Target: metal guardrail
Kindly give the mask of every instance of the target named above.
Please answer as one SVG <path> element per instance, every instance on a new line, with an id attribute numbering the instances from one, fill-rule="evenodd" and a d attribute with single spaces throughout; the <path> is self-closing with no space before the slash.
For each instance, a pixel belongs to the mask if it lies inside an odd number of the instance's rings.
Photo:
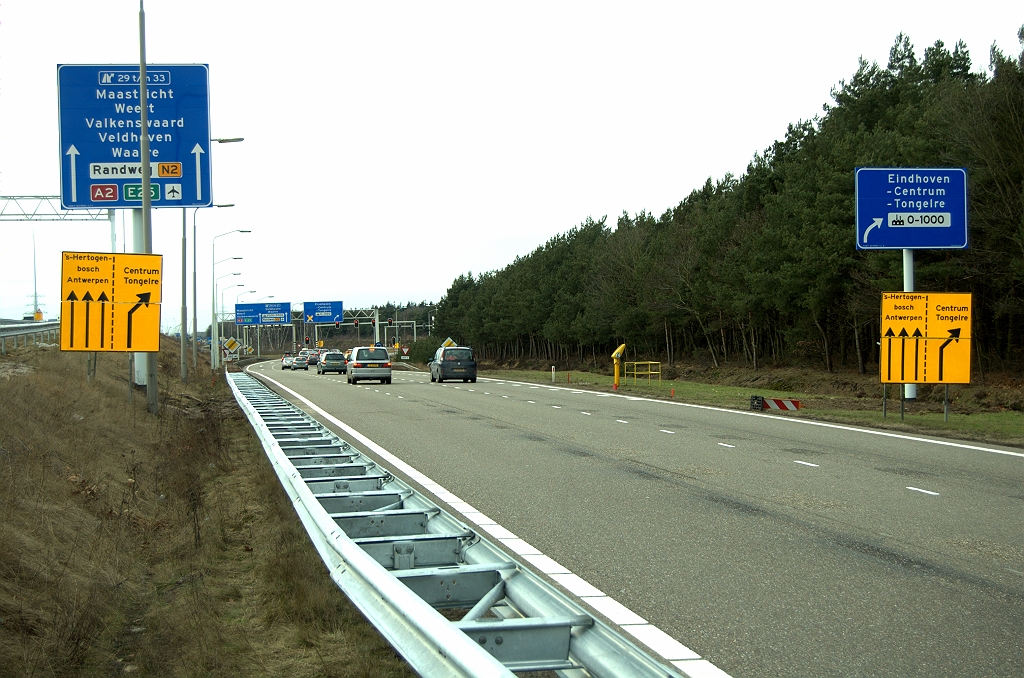
<path id="1" fill-rule="evenodd" d="M 305 528 L 335 582 L 415 670 L 423 676 L 511 677 L 514 672 L 551 670 L 566 678 L 682 678 L 682 674 L 657 660 L 499 548 L 350 445 L 325 426 L 247 374 L 232 373 L 227 376 L 236 399 L 247 416 Z M 453 610 L 446 618 L 439 609 Z"/>
<path id="2" fill-rule="evenodd" d="M 36 343 L 46 340 L 53 341 L 57 340 L 60 324 L 59 320 L 49 322 L 36 322 L 20 324 L 0 325 L 0 354 L 7 354 L 7 341 L 13 341 L 14 349 L 18 347 L 20 340 L 24 337 L 24 345 L 27 346 L 30 338 Z"/>

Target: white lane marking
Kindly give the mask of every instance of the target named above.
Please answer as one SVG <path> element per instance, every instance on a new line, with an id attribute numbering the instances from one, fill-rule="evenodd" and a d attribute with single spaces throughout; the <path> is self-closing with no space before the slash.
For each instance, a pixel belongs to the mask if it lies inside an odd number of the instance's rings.
<path id="1" fill-rule="evenodd" d="M 502 395 L 502 398 L 506 398 L 506 399 L 510 396 L 504 395 Z"/>
<path id="2" fill-rule="evenodd" d="M 615 420 L 619 423 L 628 424 L 628 421 L 624 420 Z"/>
<path id="3" fill-rule="evenodd" d="M 730 444 L 722 443 L 716 443 L 720 446 L 726 447 L 729 448 L 735 448 L 735 446 Z"/>
<path id="4" fill-rule="evenodd" d="M 532 404 L 536 404 L 536 402 L 531 400 L 529 400 L 525 402 Z"/>
<path id="5" fill-rule="evenodd" d="M 557 409 L 561 409 L 561 406 L 553 405 L 552 408 Z"/>
<path id="6" fill-rule="evenodd" d="M 1019 575 L 1024 576 L 1024 572 L 1019 571 L 1011 568 L 1005 568 L 1009 571 L 1015 574 Z"/>
<path id="7" fill-rule="evenodd" d="M 934 496 L 939 496 L 939 493 L 919 488 L 907 486 L 906 489 L 923 493 Z"/>
<path id="8" fill-rule="evenodd" d="M 398 398 L 400 399 L 404 399 L 404 396 L 399 395 Z"/>
<path id="9" fill-rule="evenodd" d="M 538 389 L 541 387 L 536 386 L 532 386 L 529 388 L 534 389 Z"/>
<path id="10" fill-rule="evenodd" d="M 573 394 L 580 394 L 585 393 L 582 391 L 575 390 L 570 392 Z"/>
<path id="11" fill-rule="evenodd" d="M 582 411 L 581 414 L 588 416 L 592 416 L 592 414 L 588 412 Z"/>
<path id="12" fill-rule="evenodd" d="M 1016 452 L 947 441 L 924 438 L 901 434 L 830 423 L 741 410 L 733 410 L 725 408 L 649 398 L 637 398 L 614 393 L 601 393 L 591 392 L 597 397 L 617 397 L 645 401 L 658 404 L 714 411 L 735 415 L 768 418 L 776 422 L 784 422 L 789 424 L 824 427 L 833 429 L 905 440 L 915 442 L 929 443 L 944 446 L 979 451 L 1024 458 L 1024 452 Z M 560 390 L 571 390 L 566 386 Z M 514 382 L 505 382 L 514 385 Z"/>
<path id="13" fill-rule="evenodd" d="M 581 578 L 522 539 L 515 537 L 499 541 L 539 570 L 565 586 L 567 590 L 577 589 L 580 599 L 584 604 L 616 621 L 630 634 L 657 654 L 681 669 L 686 667 L 690 675 L 711 678 L 729 678 L 728 675 L 664 632 Z M 277 381 L 260 375 L 294 396 L 330 422 L 337 426 L 384 459 L 414 479 L 439 498 L 443 495 L 448 503 L 460 506 L 460 513 L 482 528 L 486 525 L 498 530 L 501 526 L 372 440 L 327 412 L 308 399 Z"/>
<path id="14" fill-rule="evenodd" d="M 469 392 L 474 392 L 474 389 L 468 389 Z"/>
<path id="15" fill-rule="evenodd" d="M 490 395 L 490 393 L 488 392 L 484 392 L 485 395 Z"/>
<path id="16" fill-rule="evenodd" d="M 795 463 L 811 467 L 820 467 L 820 465 L 803 461 L 798 460 L 794 460 L 794 464 Z"/>
<path id="17" fill-rule="evenodd" d="M 672 431 L 663 429 L 661 429 L 660 432 L 668 434 L 673 434 L 676 432 Z"/>

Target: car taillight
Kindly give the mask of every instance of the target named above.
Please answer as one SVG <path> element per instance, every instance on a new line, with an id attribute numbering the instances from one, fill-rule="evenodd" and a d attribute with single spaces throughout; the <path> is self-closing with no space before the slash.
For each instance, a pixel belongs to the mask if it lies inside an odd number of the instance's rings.
<path id="1" fill-rule="evenodd" d="M 391 367 L 391 363 L 389 362 L 386 363 L 385 362 L 383 366 L 389 368 Z"/>
<path id="2" fill-rule="evenodd" d="M 352 363 L 352 366 L 355 368 L 361 368 L 364 366 L 360 363 L 356 362 L 357 363 Z"/>

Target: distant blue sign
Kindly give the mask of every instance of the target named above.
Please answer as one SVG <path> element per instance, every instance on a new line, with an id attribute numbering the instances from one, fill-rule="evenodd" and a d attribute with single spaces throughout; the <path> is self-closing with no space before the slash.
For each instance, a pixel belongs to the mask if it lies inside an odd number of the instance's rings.
<path id="1" fill-rule="evenodd" d="M 304 321 L 308 323 L 331 323 L 343 321 L 343 303 L 340 301 L 328 301 L 326 302 L 304 302 Z"/>
<path id="2" fill-rule="evenodd" d="M 61 201 L 63 209 L 138 208 L 142 206 L 141 111 L 146 107 L 150 153 L 152 207 L 202 207 L 212 205 L 211 188 L 209 88 L 208 65 L 147 65 L 147 103 L 139 100 L 140 68 L 136 65 L 58 65 L 59 122 L 61 173 Z"/>
<path id="3" fill-rule="evenodd" d="M 967 198 L 967 173 L 965 168 L 857 168 L 855 172 L 857 249 L 966 249 L 968 245 Z"/>
<path id="4" fill-rule="evenodd" d="M 291 314 L 291 305 L 288 301 L 279 303 L 261 303 L 235 304 L 235 319 L 236 325 L 290 325 L 292 321 Z"/>

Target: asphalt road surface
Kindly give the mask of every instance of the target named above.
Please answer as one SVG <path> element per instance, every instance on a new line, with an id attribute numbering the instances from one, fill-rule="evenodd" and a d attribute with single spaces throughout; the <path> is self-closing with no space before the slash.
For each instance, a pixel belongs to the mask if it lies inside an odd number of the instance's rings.
<path id="1" fill-rule="evenodd" d="M 250 370 L 278 381 L 391 452 L 736 678 L 758 676 L 1024 676 L 1024 450 L 941 440 L 798 420 L 571 389 L 483 379 L 476 383 L 430 384 L 429 374 L 395 371 L 393 384 L 346 384 L 344 376 L 281 371 L 276 360 Z"/>

